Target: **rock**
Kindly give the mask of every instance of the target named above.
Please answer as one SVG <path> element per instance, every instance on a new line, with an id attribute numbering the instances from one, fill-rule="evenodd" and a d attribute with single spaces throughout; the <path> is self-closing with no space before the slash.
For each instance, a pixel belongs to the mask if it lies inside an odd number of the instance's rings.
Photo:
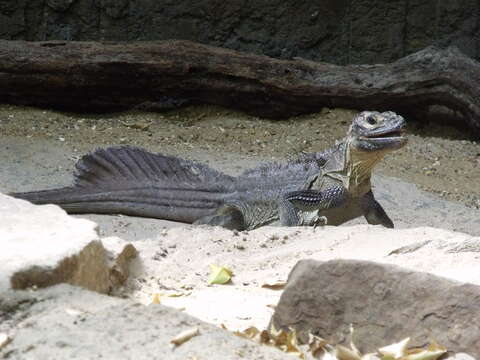
<path id="1" fill-rule="evenodd" d="M 395 228 L 406 227 L 418 227 L 427 225 L 431 227 L 447 229 L 474 235 L 480 235 L 480 211 L 467 207 L 461 203 L 445 200 L 421 190 L 414 184 L 398 179 L 376 174 L 373 183 L 377 200 L 378 200 L 395 221 Z"/>
<path id="2" fill-rule="evenodd" d="M 26 40 L 84 40 L 136 41 L 174 39 L 185 39 L 232 49 L 283 58 L 301 57 L 314 60 L 333 62 L 338 64 L 390 62 L 430 45 L 446 46 L 454 45 L 470 56 L 480 58 L 477 26 L 480 6 L 475 0 L 454 0 L 448 1 L 426 0 L 394 0 L 390 1 L 370 0 L 320 2 L 312 0 L 303 1 L 300 7 L 296 1 L 273 0 L 266 2 L 232 2 L 220 4 L 215 0 L 207 0 L 196 3 L 189 1 L 166 1 L 139 0 L 135 2 L 106 0 L 96 2 L 96 7 L 89 1 L 55 0 L 41 1 L 4 1 L 0 3 L 0 38 Z"/>
<path id="3" fill-rule="evenodd" d="M 395 266 L 364 261 L 348 260 L 334 260 L 326 262 L 320 262 L 312 260 L 301 260 L 290 273 L 288 283 L 272 317 L 272 323 L 277 328 L 294 327 L 304 338 L 309 331 L 329 339 L 340 342 L 345 341 L 351 323 L 355 330 L 355 342 L 361 351 L 368 352 L 410 336 L 412 346 L 421 346 L 433 339 L 453 352 L 465 352 L 475 357 L 480 357 L 480 339 L 478 335 L 480 330 L 480 286 L 452 281 L 441 277 Z"/>
<path id="4" fill-rule="evenodd" d="M 186 359 L 249 359 L 253 360 L 268 359 L 276 360 L 293 358 L 276 349 L 259 345 L 253 342 L 236 336 L 216 326 L 208 324 L 171 308 L 157 304 L 146 306 L 127 300 L 105 296 L 63 284 L 54 287 L 33 292 L 21 291 L 10 291 L 0 301 L 0 329 L 9 333 L 12 340 L 0 350 L 0 358 L 17 359 L 68 359 L 72 358 L 87 359 L 99 358 L 110 359 L 161 359 L 165 360 Z M 170 342 L 176 335 L 193 328 L 199 328 L 199 334 L 175 348 Z"/>
<path id="5" fill-rule="evenodd" d="M 131 261 L 137 257 L 138 253 L 137 249 L 131 244 L 119 238 L 114 237 L 102 238 L 102 243 L 108 251 L 107 253 L 109 261 L 111 288 L 117 288 L 124 284 L 127 280 L 130 274 L 130 269 Z"/>
<path id="6" fill-rule="evenodd" d="M 0 293 L 10 288 L 15 289 L 24 289 L 32 287 L 45 287 L 64 282 L 79 286 L 102 293 L 107 293 L 124 282 L 128 276 L 128 262 L 137 255 L 134 247 L 119 239 L 111 239 L 107 241 L 110 247 L 115 247 L 115 251 L 107 251 L 97 235 L 97 225 L 92 221 L 73 218 L 57 206 L 51 205 L 36 206 L 24 201 L 0 194 Z"/>
<path id="7" fill-rule="evenodd" d="M 46 3 L 48 6 L 57 11 L 62 12 L 67 10 L 73 2 L 75 0 L 47 0 Z"/>

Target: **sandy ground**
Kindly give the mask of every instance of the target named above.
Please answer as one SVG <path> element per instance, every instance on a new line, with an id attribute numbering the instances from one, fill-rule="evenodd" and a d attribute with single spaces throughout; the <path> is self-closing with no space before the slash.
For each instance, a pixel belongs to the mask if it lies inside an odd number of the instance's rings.
<path id="1" fill-rule="evenodd" d="M 451 129 L 438 127 L 432 130 L 436 136 L 425 136 L 414 124 L 410 124 L 410 141 L 407 147 L 389 156 L 379 167 L 374 180 L 374 192 L 401 231 L 363 225 L 351 226 L 365 221 L 361 219 L 337 228 L 263 228 L 247 233 L 237 233 L 217 228 L 197 227 L 166 221 L 119 216 L 85 215 L 99 224 L 101 236 L 115 236 L 134 241 L 144 260 L 137 265 L 136 274 L 118 295 L 150 303 L 155 294 L 160 294 L 161 303 L 181 309 L 208 322 L 227 325 L 231 330 L 252 325 L 265 328 L 281 292 L 262 288 L 262 284 L 285 280 L 292 266 L 300 259 L 359 258 L 398 264 L 480 284 L 474 264 L 478 263 L 479 249 L 458 255 L 447 251 L 445 246 L 453 242 L 476 244 L 480 233 L 480 144 L 462 138 L 461 134 Z M 321 113 L 281 122 L 267 121 L 212 107 L 191 108 L 164 114 L 135 113 L 83 116 L 29 108 L 2 106 L 0 110 L 0 192 L 23 191 L 57 187 L 71 183 L 73 166 L 80 156 L 96 147 L 117 144 L 137 145 L 155 151 L 178 155 L 208 163 L 214 167 L 233 174 L 264 161 L 280 160 L 297 155 L 302 151 L 320 151 L 344 135 L 354 112 L 347 110 L 326 110 Z M 235 275 L 233 283 L 225 286 L 207 286 L 208 265 L 214 263 L 231 267 Z M 406 245 L 421 242 L 418 251 L 392 256 L 392 251 Z M 477 237 L 430 228 L 424 226 L 460 231 Z M 438 250 L 446 254 L 444 258 L 430 256 Z"/>
<path id="2" fill-rule="evenodd" d="M 281 294 L 281 290 L 273 290 L 264 286 L 285 283 L 292 268 L 301 259 L 312 259 L 324 261 L 341 258 L 346 259 L 368 260 L 398 265 L 417 271 L 423 271 L 465 282 L 480 284 L 478 265 L 480 254 L 479 237 L 472 237 L 465 234 L 424 227 L 409 229 L 393 230 L 370 225 L 311 228 L 265 227 L 248 232 L 234 232 L 219 228 L 187 226 L 164 230 L 152 240 L 134 242 L 142 257 L 126 287 L 119 292 L 123 296 L 137 300 L 144 304 L 150 304 L 156 294 L 162 304 L 180 309 L 207 322 L 226 325 L 230 329 L 243 329 L 249 326 L 267 327 L 271 316 Z M 209 264 L 228 267 L 234 274 L 232 282 L 226 285 L 208 285 L 206 281 L 210 273 Z"/>

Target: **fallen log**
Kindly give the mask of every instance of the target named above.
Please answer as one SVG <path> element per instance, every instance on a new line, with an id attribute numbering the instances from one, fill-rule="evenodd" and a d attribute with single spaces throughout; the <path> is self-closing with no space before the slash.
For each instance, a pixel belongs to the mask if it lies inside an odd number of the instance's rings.
<path id="1" fill-rule="evenodd" d="M 339 66 L 300 59 L 283 60 L 229 50 L 186 41 L 173 40 L 154 42 L 117 43 L 49 41 L 45 42 L 0 41 L 0 102 L 48 107 L 78 111 L 117 111 L 140 106 L 165 108 L 186 103 L 207 103 L 238 109 L 266 118 L 285 118 L 293 115 L 318 111 L 323 107 L 343 107 L 361 109 L 392 110 L 407 115 L 423 116 L 431 105 L 445 106 L 459 114 L 458 121 L 464 121 L 476 137 L 480 138 L 480 64 L 454 48 L 442 49 L 430 47 L 389 64 Z"/>

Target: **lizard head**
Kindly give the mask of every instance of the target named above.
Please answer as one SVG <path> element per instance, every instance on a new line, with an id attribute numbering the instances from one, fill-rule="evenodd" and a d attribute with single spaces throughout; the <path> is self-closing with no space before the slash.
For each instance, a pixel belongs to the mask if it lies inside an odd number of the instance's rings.
<path id="1" fill-rule="evenodd" d="M 392 151 L 401 148 L 407 143 L 407 139 L 404 135 L 404 131 L 406 123 L 403 117 L 391 111 L 381 113 L 374 111 L 365 111 L 355 116 L 349 130 L 347 137 L 351 146 L 360 151 L 368 152 L 377 151 Z"/>

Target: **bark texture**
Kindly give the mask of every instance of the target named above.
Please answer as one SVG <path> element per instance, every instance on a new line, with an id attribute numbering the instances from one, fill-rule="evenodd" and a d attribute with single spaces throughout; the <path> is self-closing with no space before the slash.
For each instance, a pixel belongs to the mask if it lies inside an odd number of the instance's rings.
<path id="1" fill-rule="evenodd" d="M 344 66 L 314 62 L 302 59 L 282 60 L 223 49 L 186 41 L 168 41 L 129 43 L 0 41 L 0 101 L 8 103 L 43 106 L 79 111 L 115 111 L 141 106 L 152 109 L 173 107 L 186 103 L 209 103 L 239 109 L 255 115 L 271 118 L 285 118 L 293 115 L 317 111 L 326 106 L 379 110 L 393 110 L 407 116 L 423 116 L 431 105 L 442 105 L 456 112 L 459 122 L 464 121 L 476 137 L 480 136 L 480 64 L 454 48 L 442 50 L 430 47 L 389 64 Z"/>

